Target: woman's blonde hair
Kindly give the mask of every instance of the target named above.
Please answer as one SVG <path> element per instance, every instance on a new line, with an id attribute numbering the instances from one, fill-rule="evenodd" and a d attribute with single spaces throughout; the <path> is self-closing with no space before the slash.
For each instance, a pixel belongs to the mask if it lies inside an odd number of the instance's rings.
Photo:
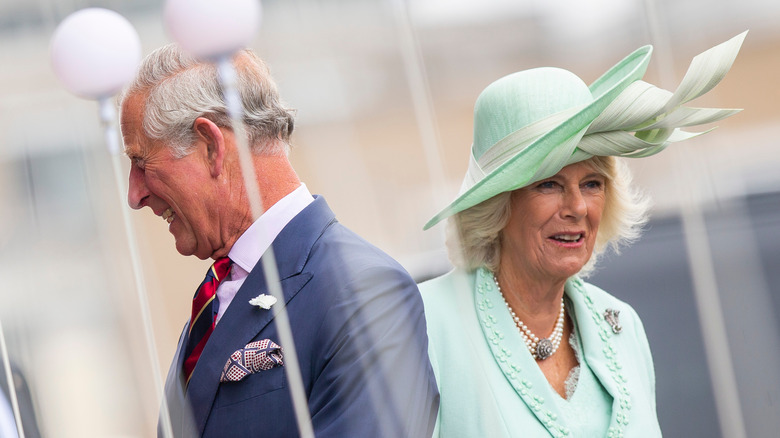
<path id="1" fill-rule="evenodd" d="M 595 156 L 585 161 L 606 178 L 606 199 L 593 253 L 590 259 L 579 273 L 584 276 L 592 271 L 600 256 L 609 248 L 618 253 L 621 246 L 628 244 L 639 237 L 642 227 L 647 221 L 650 201 L 632 186 L 632 174 L 623 159 L 610 156 L 606 157 Z M 446 229 L 446 241 L 449 258 L 455 266 L 469 270 L 484 267 L 495 272 L 500 263 L 502 232 L 509 220 L 511 212 L 510 202 L 511 192 L 504 192 L 448 218 Z"/>

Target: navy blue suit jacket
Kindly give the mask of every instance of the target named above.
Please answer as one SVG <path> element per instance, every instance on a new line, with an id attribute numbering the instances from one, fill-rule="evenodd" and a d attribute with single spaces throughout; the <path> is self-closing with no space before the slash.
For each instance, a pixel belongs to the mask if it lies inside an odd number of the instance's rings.
<path id="1" fill-rule="evenodd" d="M 273 244 L 314 430 L 317 437 L 430 437 L 438 409 L 438 391 L 427 354 L 427 336 L 422 301 L 415 283 L 404 269 L 391 258 L 338 223 L 322 197 L 317 198 L 283 229 Z M 224 437 L 241 436 L 292 437 L 298 434 L 284 368 L 277 367 L 248 376 L 243 381 L 219 383 L 220 374 L 231 353 L 253 341 L 269 339 L 281 345 L 273 318 L 281 302 L 266 310 L 247 304 L 250 299 L 267 291 L 263 271 L 259 262 L 249 275 L 213 332 L 185 390 L 181 383 L 182 349 L 185 327 L 165 386 L 175 437 Z"/>

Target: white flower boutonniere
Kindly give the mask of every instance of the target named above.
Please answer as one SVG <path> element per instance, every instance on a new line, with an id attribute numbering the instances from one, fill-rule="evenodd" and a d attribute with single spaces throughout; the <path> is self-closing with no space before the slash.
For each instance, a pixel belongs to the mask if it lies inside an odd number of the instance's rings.
<path id="1" fill-rule="evenodd" d="M 268 310 L 273 305 L 278 301 L 275 297 L 265 294 L 261 294 L 256 297 L 250 300 L 249 304 L 260 307 L 260 308 Z"/>

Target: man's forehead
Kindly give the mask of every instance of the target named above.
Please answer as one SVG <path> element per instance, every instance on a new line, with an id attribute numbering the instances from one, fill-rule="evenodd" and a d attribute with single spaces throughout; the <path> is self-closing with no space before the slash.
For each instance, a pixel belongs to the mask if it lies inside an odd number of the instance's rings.
<path id="1" fill-rule="evenodd" d="M 120 124 L 124 126 L 129 122 L 132 123 L 137 118 L 142 119 L 138 121 L 142 121 L 147 93 L 136 92 L 125 96 L 122 100 L 120 106 Z"/>
<path id="2" fill-rule="evenodd" d="M 141 145 L 138 143 L 146 143 L 146 138 L 143 128 L 143 119 L 146 95 L 143 93 L 136 93 L 128 95 L 122 102 L 120 109 L 120 129 L 123 139 L 126 153 L 132 152 L 137 152 Z"/>

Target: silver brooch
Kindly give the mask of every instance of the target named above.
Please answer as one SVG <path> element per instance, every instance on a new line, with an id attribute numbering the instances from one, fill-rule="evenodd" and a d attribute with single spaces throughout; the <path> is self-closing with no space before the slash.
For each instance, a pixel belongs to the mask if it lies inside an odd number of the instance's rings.
<path id="1" fill-rule="evenodd" d="M 606 309 L 603 315 L 606 321 L 611 327 L 612 331 L 616 334 L 618 334 L 622 331 L 622 327 L 619 322 L 619 317 L 620 311 L 613 309 Z"/>

